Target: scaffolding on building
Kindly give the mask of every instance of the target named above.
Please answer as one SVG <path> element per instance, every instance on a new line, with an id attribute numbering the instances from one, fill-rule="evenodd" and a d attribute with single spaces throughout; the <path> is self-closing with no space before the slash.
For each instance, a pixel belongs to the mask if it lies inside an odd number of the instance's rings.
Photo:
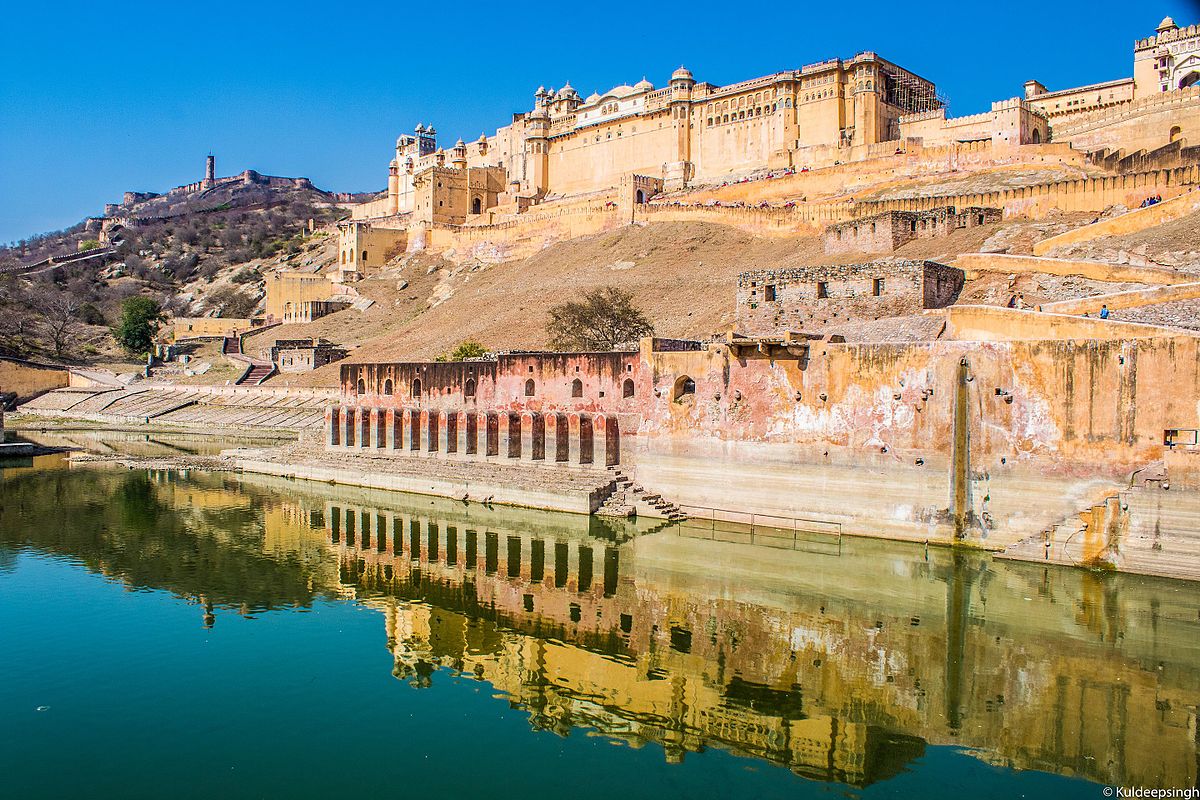
<path id="1" fill-rule="evenodd" d="M 886 63 L 881 65 L 880 73 L 883 86 L 882 96 L 885 103 L 899 108 L 908 113 L 920 113 L 938 110 L 947 107 L 947 102 L 937 91 L 933 84 L 907 71 Z"/>

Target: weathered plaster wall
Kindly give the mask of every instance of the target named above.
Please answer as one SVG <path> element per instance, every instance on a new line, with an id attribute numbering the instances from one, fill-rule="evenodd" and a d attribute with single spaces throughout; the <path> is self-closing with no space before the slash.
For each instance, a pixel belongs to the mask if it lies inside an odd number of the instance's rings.
<path id="1" fill-rule="evenodd" d="M 1196 298 L 1200 297 L 1200 283 L 1185 283 L 1173 286 L 1113 293 L 1043 304 L 1041 310 L 1048 313 L 1069 314 L 1097 314 L 1104 305 L 1111 310 L 1127 309 Z"/>
<path id="2" fill-rule="evenodd" d="M 964 341 L 994 342 L 999 341 L 1041 341 L 1048 340 L 1083 341 L 1122 341 L 1126 340 L 1168 338 L 1184 335 L 1179 330 L 1151 325 L 1090 318 L 1075 315 L 1003 308 L 992 306 L 964 306 L 946 308 L 947 325 L 942 338 Z"/>
<path id="3" fill-rule="evenodd" d="M 1181 195 L 1145 208 L 1136 208 L 1128 213 L 1063 233 L 1036 243 L 1033 249 L 1034 255 L 1042 256 L 1061 246 L 1089 241 L 1102 237 L 1123 235 L 1142 231 L 1189 215 L 1200 209 L 1200 191 L 1189 191 Z"/>
<path id="4" fill-rule="evenodd" d="M 68 386 L 69 380 L 68 369 L 61 367 L 0 357 L 0 393 L 15 393 L 19 402 L 23 402 L 51 390 Z"/>
<path id="5" fill-rule="evenodd" d="M 983 272 L 995 272 L 1020 275 L 1041 273 L 1064 276 L 1078 276 L 1097 281 L 1118 283 L 1127 282 L 1160 285 L 1169 285 L 1188 282 L 1192 278 L 1162 268 L 1116 265 L 1103 262 L 1002 254 L 966 253 L 955 258 L 954 265 L 965 272 L 968 279 L 974 280 Z"/>

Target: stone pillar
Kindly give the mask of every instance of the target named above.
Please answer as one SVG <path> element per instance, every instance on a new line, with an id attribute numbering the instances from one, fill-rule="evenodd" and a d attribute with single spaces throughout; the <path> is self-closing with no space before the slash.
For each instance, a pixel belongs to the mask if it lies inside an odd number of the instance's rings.
<path id="1" fill-rule="evenodd" d="M 438 418 L 439 448 L 442 453 L 449 456 L 458 453 L 458 412 L 452 411 L 448 412 L 444 411 L 439 413 Z"/>
<path id="2" fill-rule="evenodd" d="M 536 412 L 523 412 L 521 419 L 521 459 L 527 461 L 539 461 L 545 459 L 545 448 L 544 423 L 542 415 Z"/>
<path id="3" fill-rule="evenodd" d="M 578 425 L 578 462 L 573 462 L 582 465 L 591 465 L 594 461 L 594 429 L 592 416 L 580 413 Z"/>
<path id="4" fill-rule="evenodd" d="M 619 463 L 619 429 L 616 415 L 609 414 L 595 415 L 593 423 L 596 452 L 596 463 L 603 466 L 612 466 Z"/>
<path id="5" fill-rule="evenodd" d="M 424 436 L 423 449 L 428 453 L 437 453 L 439 449 L 439 412 L 428 410 L 421 411 L 421 419 Z"/>
<path id="6" fill-rule="evenodd" d="M 388 432 L 387 417 L 387 412 L 382 409 L 375 409 L 373 412 L 373 428 L 375 435 L 375 440 L 374 444 L 377 450 L 387 447 L 387 436 Z"/>
<path id="7" fill-rule="evenodd" d="M 362 449 L 371 447 L 371 410 L 361 406 L 358 411 L 359 430 L 360 434 L 359 445 Z"/>
<path id="8" fill-rule="evenodd" d="M 499 416 L 499 428 L 500 454 L 502 458 L 517 459 L 521 458 L 521 418 L 519 414 L 514 412 L 501 412 Z"/>
<path id="9" fill-rule="evenodd" d="M 402 412 L 404 416 L 404 432 L 403 445 L 405 450 L 411 453 L 420 449 L 420 416 L 418 410 L 405 408 Z"/>
<path id="10" fill-rule="evenodd" d="M 568 464 L 578 464 L 580 457 L 579 445 L 580 439 L 580 427 L 581 415 L 577 413 L 572 413 L 567 416 L 568 438 Z"/>
<path id="11" fill-rule="evenodd" d="M 341 439 L 341 432 L 340 428 L 341 422 L 340 413 L 341 409 L 335 406 L 326 409 L 325 415 L 326 423 L 326 445 L 330 447 L 335 447 L 339 446 Z"/>
<path id="12" fill-rule="evenodd" d="M 557 463 L 565 463 L 570 460 L 569 445 L 570 434 L 567 416 L 560 413 L 552 413 L 545 416 L 545 456 L 547 461 Z"/>
<path id="13" fill-rule="evenodd" d="M 478 450 L 478 417 L 473 411 L 457 412 L 457 453 L 464 458 L 476 458 Z"/>
<path id="14" fill-rule="evenodd" d="M 481 454 L 485 457 L 498 457 L 500 453 L 499 415 L 494 412 L 480 413 L 480 423 L 483 428 L 480 432 Z"/>

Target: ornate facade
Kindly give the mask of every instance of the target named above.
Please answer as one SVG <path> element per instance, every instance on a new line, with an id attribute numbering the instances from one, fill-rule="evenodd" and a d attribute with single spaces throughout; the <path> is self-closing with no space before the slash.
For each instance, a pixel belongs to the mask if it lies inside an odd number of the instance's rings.
<path id="1" fill-rule="evenodd" d="M 873 144 L 898 138 L 900 116 L 943 107 L 932 83 L 874 54 L 866 51 L 850 59 L 834 59 L 725 86 L 699 81 L 684 66 L 674 71 L 663 89 L 644 79 L 583 98 L 569 83 L 557 90 L 537 89 L 531 110 L 514 114 L 512 123 L 467 145 L 461 140 L 448 150 L 437 147 L 435 129 L 422 125 L 397 140 L 386 197 L 355 210 L 357 219 L 413 214 L 416 221 L 463 223 L 495 207 L 517 212 L 546 198 L 585 194 L 616 187 L 631 173 L 662 180 L 667 189 L 740 171 L 790 166 L 801 161 L 806 148 Z"/>

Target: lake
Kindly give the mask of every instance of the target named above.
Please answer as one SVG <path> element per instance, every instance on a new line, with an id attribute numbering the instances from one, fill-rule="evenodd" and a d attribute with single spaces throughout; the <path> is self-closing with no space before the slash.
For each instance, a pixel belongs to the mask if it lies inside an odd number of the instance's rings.
<path id="1" fill-rule="evenodd" d="M 244 475 L 71 466 L 63 456 L 43 456 L 0 467 L 0 768 L 6 797 L 314 797 L 397 794 L 587 798 L 874 797 L 1100 797 L 1102 786 L 1185 787 L 1197 782 L 1197 706 L 1200 701 L 1200 588 L 1189 583 L 996 560 L 986 554 L 822 534 L 757 537 L 696 525 L 635 524 Z"/>

